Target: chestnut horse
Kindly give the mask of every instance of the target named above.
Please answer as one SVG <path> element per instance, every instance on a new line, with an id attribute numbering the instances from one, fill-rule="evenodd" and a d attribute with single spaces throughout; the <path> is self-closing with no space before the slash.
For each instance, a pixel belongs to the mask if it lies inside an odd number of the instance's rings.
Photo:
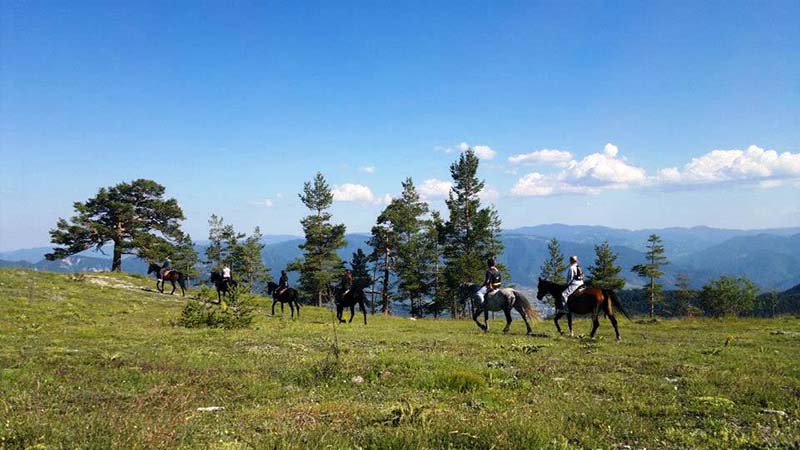
<path id="1" fill-rule="evenodd" d="M 186 282 L 186 278 L 182 272 L 174 269 L 169 269 L 166 273 L 162 273 L 162 267 L 154 263 L 150 263 L 147 274 L 155 273 L 157 280 L 157 289 L 160 293 L 164 293 L 164 281 L 170 281 L 173 289 L 170 295 L 174 294 L 176 289 L 176 280 L 181 288 L 181 295 L 185 297 Z"/>
<path id="2" fill-rule="evenodd" d="M 570 297 L 568 304 L 569 309 L 566 314 L 568 319 L 569 335 L 573 337 L 572 322 L 572 314 L 592 314 L 593 325 L 589 336 L 593 338 L 599 325 L 599 314 L 602 310 L 610 321 L 616 333 L 616 340 L 621 340 L 616 319 L 614 315 L 614 309 L 619 310 L 626 318 L 631 319 L 623 308 L 615 292 L 610 289 L 602 289 L 594 287 L 587 287 L 573 293 Z M 539 278 L 537 298 L 541 301 L 547 293 L 555 299 L 557 310 L 554 321 L 558 331 L 563 334 L 558 321 L 565 313 L 561 311 L 563 307 L 562 292 L 566 289 L 566 285 L 554 283 Z"/>

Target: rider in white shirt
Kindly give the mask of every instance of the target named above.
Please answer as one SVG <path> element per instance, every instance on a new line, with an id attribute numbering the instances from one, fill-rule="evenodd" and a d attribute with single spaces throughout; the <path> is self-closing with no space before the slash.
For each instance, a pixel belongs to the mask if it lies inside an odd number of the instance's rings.
<path id="1" fill-rule="evenodd" d="M 562 295 L 564 310 L 568 312 L 568 304 L 569 296 L 581 287 L 584 283 L 584 277 L 583 272 L 579 265 L 577 256 L 570 256 L 570 265 L 567 274 L 567 286 Z"/>
<path id="2" fill-rule="evenodd" d="M 231 270 L 227 264 L 225 264 L 222 269 L 222 276 L 224 281 L 231 281 Z"/>

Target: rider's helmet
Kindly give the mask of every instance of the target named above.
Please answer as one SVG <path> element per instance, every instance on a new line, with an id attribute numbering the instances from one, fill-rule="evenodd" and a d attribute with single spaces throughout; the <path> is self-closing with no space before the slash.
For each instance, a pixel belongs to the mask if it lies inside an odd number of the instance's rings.
<path id="1" fill-rule="evenodd" d="M 488 267 L 492 267 L 495 266 L 495 259 L 493 258 L 488 258 L 487 263 Z"/>
<path id="2" fill-rule="evenodd" d="M 578 257 L 573 255 L 573 256 L 570 257 L 570 263 L 577 263 L 578 261 Z"/>

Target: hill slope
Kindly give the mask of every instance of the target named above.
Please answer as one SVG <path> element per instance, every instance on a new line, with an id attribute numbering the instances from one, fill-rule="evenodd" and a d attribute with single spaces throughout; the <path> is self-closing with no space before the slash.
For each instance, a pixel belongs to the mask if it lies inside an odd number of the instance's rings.
<path id="1" fill-rule="evenodd" d="M 536 324 L 537 337 L 524 337 L 522 322 L 513 322 L 510 335 L 501 334 L 501 320 L 493 321 L 491 333 L 483 334 L 470 321 L 416 320 L 371 315 L 369 325 L 340 325 L 333 335 L 330 310 L 305 306 L 299 320 L 265 316 L 264 299 L 255 299 L 257 317 L 252 329 L 232 331 L 180 328 L 169 325 L 180 313 L 184 300 L 147 291 L 147 279 L 121 274 L 90 274 L 83 278 L 57 274 L 0 269 L 0 439 L 3 448 L 356 448 L 646 448 L 790 448 L 800 443 L 798 383 L 800 319 L 663 321 L 652 325 L 621 321 L 622 344 L 612 343 L 609 322 L 602 321 L 599 340 L 567 339 L 555 335 L 551 322 Z M 585 319 L 575 323 L 579 332 L 590 327 Z M 337 342 L 338 358 L 330 349 Z"/>

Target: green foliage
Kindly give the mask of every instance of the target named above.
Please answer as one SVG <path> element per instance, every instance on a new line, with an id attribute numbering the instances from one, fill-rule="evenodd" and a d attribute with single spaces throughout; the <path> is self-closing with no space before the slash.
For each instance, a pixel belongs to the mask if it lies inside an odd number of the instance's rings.
<path id="1" fill-rule="evenodd" d="M 254 317 L 254 309 L 247 295 L 248 289 L 244 287 L 236 287 L 223 296 L 222 301 L 218 304 L 189 299 L 182 310 L 176 324 L 186 328 L 196 328 L 203 327 L 233 329 L 249 327 Z"/>
<path id="2" fill-rule="evenodd" d="M 485 183 L 476 176 L 480 161 L 471 148 L 459 155 L 459 160 L 450 165 L 450 169 L 453 185 L 446 201 L 449 217 L 444 227 L 443 245 L 443 253 L 445 264 L 445 282 L 448 295 L 455 301 L 460 283 L 482 281 L 487 258 L 499 256 L 503 250 L 500 235 L 501 222 L 497 211 L 492 207 L 481 208 L 479 195 Z M 453 301 L 454 316 L 461 314 L 458 303 Z"/>
<path id="3" fill-rule="evenodd" d="M 467 392 L 479 389 L 485 386 L 486 382 L 484 378 L 480 374 L 467 370 L 454 370 L 456 371 L 447 372 L 439 374 L 438 383 L 438 387 L 457 392 Z"/>
<path id="4" fill-rule="evenodd" d="M 612 250 L 607 240 L 599 245 L 595 245 L 595 250 L 596 256 L 593 266 L 588 269 L 591 275 L 588 281 L 592 286 L 599 287 L 603 289 L 622 289 L 625 285 L 625 280 L 619 275 L 623 269 L 615 264 L 618 256 Z"/>
<path id="5" fill-rule="evenodd" d="M 542 265 L 540 275 L 541 278 L 555 283 L 561 284 L 565 283 L 565 273 L 567 269 L 565 262 L 565 258 L 560 248 L 560 244 L 556 238 L 552 238 L 548 244 L 548 259 L 546 259 Z"/>
<path id="6" fill-rule="evenodd" d="M 688 275 L 684 273 L 679 273 L 676 278 L 675 286 L 677 289 L 675 294 L 676 298 L 676 303 L 675 314 L 679 316 L 689 316 L 696 315 L 697 309 L 691 304 L 696 297 L 696 292 L 690 288 L 690 281 Z"/>
<path id="7" fill-rule="evenodd" d="M 411 178 L 407 178 L 402 184 L 403 190 L 401 196 L 392 200 L 379 216 L 376 225 L 373 229 L 373 238 L 370 243 L 374 244 L 372 253 L 376 258 L 382 252 L 390 251 L 390 261 L 394 263 L 391 269 L 397 274 L 397 299 L 402 301 L 408 299 L 411 303 L 411 311 L 414 316 L 422 315 L 421 300 L 431 294 L 434 284 L 434 266 L 438 263 L 435 236 L 430 235 L 431 228 L 426 217 L 429 211 L 427 203 L 421 201 Z"/>
<path id="8" fill-rule="evenodd" d="M 354 286 L 362 289 L 372 285 L 373 281 L 372 277 L 370 273 L 368 264 L 369 260 L 368 255 L 367 256 L 360 247 L 357 251 L 353 253 L 350 263 L 350 269 L 352 273 Z"/>
<path id="9" fill-rule="evenodd" d="M 330 224 L 331 214 L 327 212 L 333 202 L 333 194 L 324 177 L 321 173 L 317 173 L 312 181 L 304 183 L 303 193 L 299 194 L 301 201 L 312 213 L 301 220 L 305 236 L 305 242 L 299 246 L 303 251 L 303 259 L 290 264 L 289 270 L 300 272 L 300 285 L 302 290 L 316 299 L 319 306 L 323 298 L 332 282 L 342 275 L 343 264 L 336 251 L 347 243 L 344 238 L 346 229 L 343 224 Z"/>
<path id="10" fill-rule="evenodd" d="M 250 236 L 236 231 L 232 224 L 225 224 L 222 217 L 212 215 L 209 221 L 209 245 L 206 250 L 206 259 L 205 263 L 211 271 L 221 271 L 224 264 L 229 265 L 233 279 L 239 279 L 251 292 L 255 286 L 261 286 L 272 279 L 269 269 L 265 266 L 261 252 L 265 246 L 261 242 L 263 236 L 258 225 Z"/>
<path id="11" fill-rule="evenodd" d="M 138 179 L 130 183 L 121 183 L 109 188 L 101 188 L 96 196 L 84 202 L 74 202 L 74 208 L 77 214 L 68 221 L 60 217 L 55 228 L 50 231 L 52 243 L 60 246 L 45 256 L 50 260 L 61 259 L 94 247 L 100 249 L 109 242 L 113 244 L 112 271 L 121 271 L 122 255 L 130 254 L 149 260 L 156 260 L 171 252 L 175 245 L 184 241 L 185 237 L 180 228 L 180 221 L 184 220 L 183 212 L 175 199 L 164 199 L 165 188 L 152 180 Z"/>
<path id="12" fill-rule="evenodd" d="M 739 277 L 723 276 L 710 282 L 703 287 L 699 295 L 702 307 L 710 316 L 719 317 L 729 315 L 736 316 L 751 309 L 755 303 L 758 288 L 746 277 Z"/>
<path id="13" fill-rule="evenodd" d="M 654 317 L 654 309 L 656 304 L 662 299 L 663 293 L 663 286 L 657 282 L 664 274 L 660 268 L 668 263 L 665 254 L 665 249 L 659 236 L 655 234 L 651 234 L 648 239 L 646 258 L 647 262 L 644 264 L 638 264 L 633 267 L 632 271 L 641 277 L 647 279 L 648 283 L 645 287 L 650 303 L 650 318 Z"/>

